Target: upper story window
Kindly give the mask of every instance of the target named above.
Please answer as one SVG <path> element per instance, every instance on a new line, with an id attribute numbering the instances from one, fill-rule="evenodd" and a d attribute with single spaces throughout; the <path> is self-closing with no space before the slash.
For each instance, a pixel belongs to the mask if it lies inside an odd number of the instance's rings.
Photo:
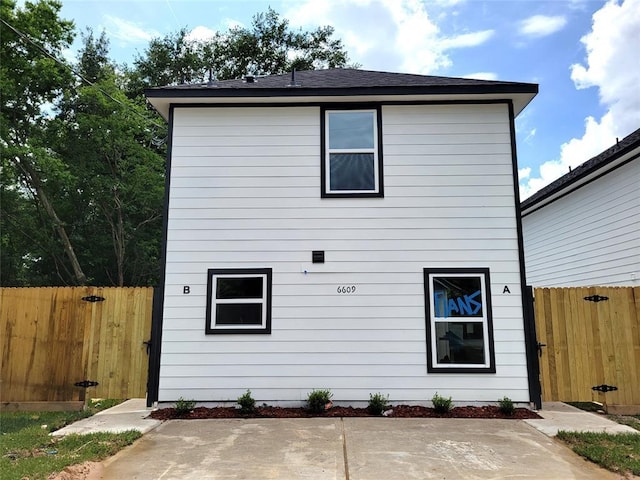
<path id="1" fill-rule="evenodd" d="M 208 276 L 207 317 L 206 333 L 270 333 L 271 325 L 271 269 L 208 269 Z"/>
<path id="2" fill-rule="evenodd" d="M 383 180 L 381 134 L 381 112 L 379 108 L 371 109 L 345 110 L 322 109 L 322 145 L 323 149 L 322 168 L 322 197 L 345 197 L 352 196 L 383 197 Z"/>

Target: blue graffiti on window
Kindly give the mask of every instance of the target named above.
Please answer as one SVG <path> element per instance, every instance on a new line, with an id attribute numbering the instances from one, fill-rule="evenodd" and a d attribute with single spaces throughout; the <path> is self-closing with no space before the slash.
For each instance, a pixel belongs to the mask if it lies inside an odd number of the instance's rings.
<path id="1" fill-rule="evenodd" d="M 475 299 L 481 295 L 481 291 L 479 290 L 471 294 L 458 297 L 447 298 L 445 291 L 434 291 L 435 317 L 446 318 L 453 315 L 458 316 L 469 316 L 476 315 L 482 308 L 481 298 L 478 300 Z"/>

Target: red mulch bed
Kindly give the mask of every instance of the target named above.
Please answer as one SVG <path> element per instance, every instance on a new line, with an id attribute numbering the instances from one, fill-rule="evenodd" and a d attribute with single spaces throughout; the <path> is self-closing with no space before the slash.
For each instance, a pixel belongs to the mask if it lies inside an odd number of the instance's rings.
<path id="1" fill-rule="evenodd" d="M 149 417 L 160 420 L 182 419 L 275 418 L 345 417 L 369 417 L 374 416 L 365 408 L 343 407 L 335 406 L 321 414 L 315 414 L 304 408 L 292 408 L 265 406 L 256 408 L 255 412 L 250 414 L 242 413 L 237 407 L 197 407 L 187 414 L 178 416 L 174 408 L 166 408 L 152 411 Z M 455 407 L 447 413 L 443 414 L 436 413 L 434 409 L 422 406 L 396 405 L 391 407 L 392 411 L 386 416 L 398 418 L 475 418 L 498 419 L 531 419 L 542 418 L 532 411 L 524 408 L 517 408 L 512 415 L 504 415 L 497 406 L 477 406 Z"/>

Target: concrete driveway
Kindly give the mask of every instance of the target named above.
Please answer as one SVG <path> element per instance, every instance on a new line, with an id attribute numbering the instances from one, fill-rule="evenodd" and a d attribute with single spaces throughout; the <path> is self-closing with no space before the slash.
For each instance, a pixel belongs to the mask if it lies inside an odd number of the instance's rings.
<path id="1" fill-rule="evenodd" d="M 196 420 L 174 420 L 163 423 L 132 445 L 104 463 L 103 479 L 248 479 L 379 480 L 440 479 L 560 479 L 601 480 L 621 478 L 581 459 L 566 447 L 520 420 L 363 418 L 308 418 L 304 419 Z"/>

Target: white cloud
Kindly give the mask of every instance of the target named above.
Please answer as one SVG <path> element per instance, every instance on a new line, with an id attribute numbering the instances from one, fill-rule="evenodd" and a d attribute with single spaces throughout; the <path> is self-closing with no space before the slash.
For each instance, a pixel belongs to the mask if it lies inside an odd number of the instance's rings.
<path id="1" fill-rule="evenodd" d="M 529 177 L 531 172 L 531 168 L 530 167 L 526 167 L 518 170 L 518 176 L 519 180 L 523 180 Z"/>
<path id="2" fill-rule="evenodd" d="M 559 158 L 542 164 L 539 177 L 530 177 L 526 183 L 521 186 L 521 197 L 526 198 L 569 171 L 569 167 L 574 168 L 615 144 L 617 138 L 622 138 L 638 128 L 640 124 L 640 64 L 637 51 L 640 40 L 640 0 L 625 0 L 622 4 L 615 0 L 609 0 L 601 9 L 594 13 L 593 18 L 592 30 L 580 40 L 587 50 L 586 65 L 572 65 L 571 70 L 571 77 L 577 89 L 598 87 L 601 104 L 608 110 L 598 121 L 593 115 L 585 118 L 585 131 L 581 138 L 574 138 L 561 145 Z"/>
<path id="3" fill-rule="evenodd" d="M 105 25 L 105 29 L 112 38 L 115 38 L 126 44 L 132 43 L 147 42 L 162 35 L 158 31 L 151 29 L 146 29 L 139 24 L 110 15 L 104 15 Z"/>
<path id="4" fill-rule="evenodd" d="M 442 46 L 445 48 L 458 48 L 473 47 L 481 45 L 485 43 L 495 34 L 494 30 L 486 30 L 464 34 L 442 40 Z"/>
<path id="5" fill-rule="evenodd" d="M 494 35 L 493 30 L 485 30 L 450 36 L 443 34 L 427 9 L 428 3 L 420 0 L 305 0 L 290 4 L 291 8 L 282 15 L 289 19 L 292 25 L 306 27 L 318 25 L 333 25 L 337 38 L 341 38 L 353 61 L 362 64 L 364 68 L 427 74 L 450 67 L 451 63 L 448 53 L 451 49 L 476 47 L 485 43 Z M 445 1 L 446 6 L 459 2 Z"/>
<path id="6" fill-rule="evenodd" d="M 240 27 L 246 27 L 243 23 L 233 19 L 229 18 L 225 18 L 222 22 L 226 29 L 228 29 L 228 30 Z"/>
<path id="7" fill-rule="evenodd" d="M 200 42 L 210 40 L 216 35 L 215 31 L 207 27 L 201 26 L 197 26 L 190 31 L 185 37 L 187 41 L 192 42 Z"/>
<path id="8" fill-rule="evenodd" d="M 476 73 L 471 73 L 463 76 L 463 78 L 473 79 L 484 80 L 495 80 L 499 79 L 497 73 L 493 72 L 474 72 Z"/>
<path id="9" fill-rule="evenodd" d="M 434 0 L 436 4 L 446 7 L 451 7 L 465 2 L 467 0 Z"/>
<path id="10" fill-rule="evenodd" d="M 541 37 L 550 35 L 562 29 L 566 25 L 567 21 L 564 16 L 556 16 L 534 15 L 520 22 L 520 33 L 523 35 L 533 37 Z"/>

